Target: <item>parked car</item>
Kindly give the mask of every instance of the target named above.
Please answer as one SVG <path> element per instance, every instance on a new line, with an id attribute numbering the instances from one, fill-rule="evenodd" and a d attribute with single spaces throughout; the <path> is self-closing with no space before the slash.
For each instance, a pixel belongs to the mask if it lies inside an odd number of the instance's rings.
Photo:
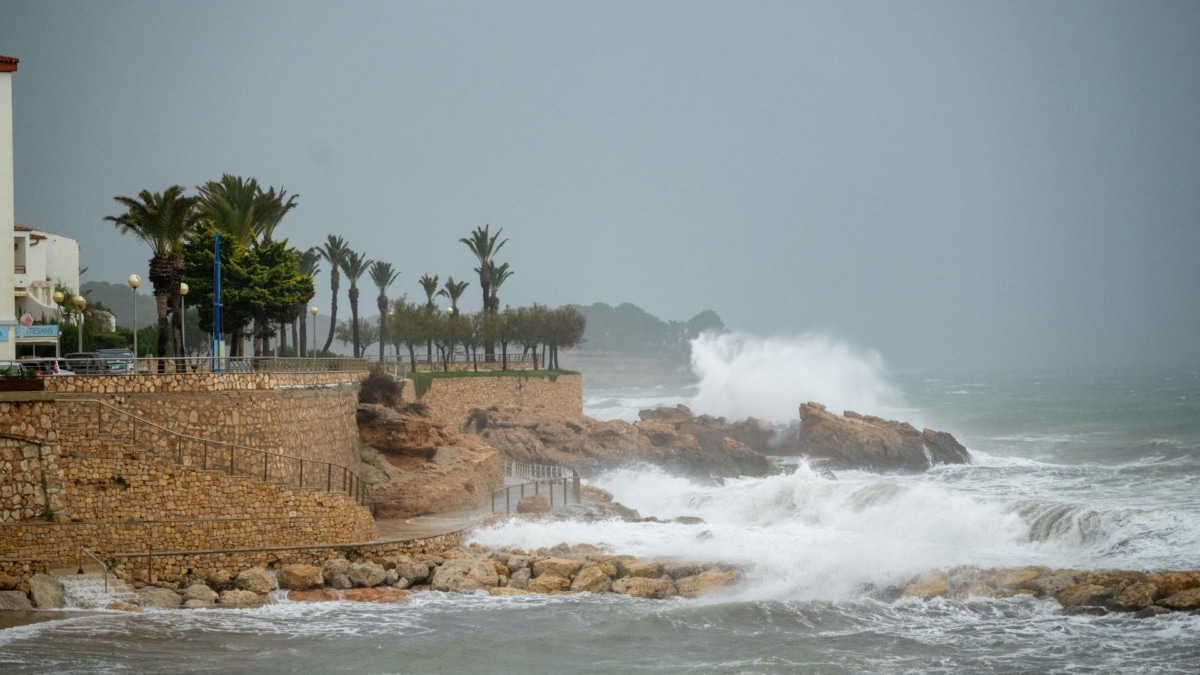
<path id="1" fill-rule="evenodd" d="M 81 375 L 104 374 L 108 372 L 108 364 L 95 352 L 79 352 L 68 354 L 64 357 L 67 362 L 70 369 L 75 373 Z"/>
<path id="2" fill-rule="evenodd" d="M 109 373 L 134 373 L 136 361 L 132 350 L 125 348 L 108 348 L 96 350 L 98 357 L 105 361 Z"/>
<path id="3" fill-rule="evenodd" d="M 25 361 L 22 361 L 22 365 L 28 368 L 35 370 L 39 375 L 48 376 L 63 376 L 76 375 L 71 369 L 65 359 L 53 358 L 39 358 Z"/>
<path id="4" fill-rule="evenodd" d="M 0 361 L 0 376 L 7 377 L 18 377 L 26 375 L 32 371 L 24 366 L 21 362 L 15 361 Z"/>

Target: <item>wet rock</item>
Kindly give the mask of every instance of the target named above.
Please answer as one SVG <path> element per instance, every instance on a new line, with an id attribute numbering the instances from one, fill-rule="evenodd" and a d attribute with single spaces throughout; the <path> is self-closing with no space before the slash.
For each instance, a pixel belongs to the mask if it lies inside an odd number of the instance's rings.
<path id="1" fill-rule="evenodd" d="M 454 592 L 469 592 L 491 588 L 499 585 L 499 578 L 489 559 L 481 556 L 464 555 L 451 560 L 447 560 L 433 572 L 430 583 L 432 590 Z"/>
<path id="2" fill-rule="evenodd" d="M 626 577 L 613 582 L 613 592 L 639 598 L 664 599 L 678 594 L 677 590 L 672 582 L 660 578 Z"/>
<path id="3" fill-rule="evenodd" d="M 799 411 L 801 423 L 795 453 L 828 460 L 832 469 L 859 469 L 879 471 L 924 472 L 932 463 L 966 463 L 970 461 L 967 451 L 948 433 L 929 430 L 919 431 L 910 424 L 847 411 L 841 416 L 828 412 L 823 404 L 808 402 L 801 405 Z"/>
<path id="4" fill-rule="evenodd" d="M 1109 603 L 1108 608 L 1120 611 L 1139 611 L 1153 605 L 1162 595 L 1160 590 L 1156 584 L 1148 581 L 1140 581 L 1127 587 Z"/>
<path id="5" fill-rule="evenodd" d="M 250 591 L 256 594 L 264 594 L 276 589 L 276 581 L 273 575 L 265 569 L 258 567 L 253 567 L 242 571 L 235 577 L 234 582 L 235 587 L 240 590 Z"/>
<path id="6" fill-rule="evenodd" d="M 733 570 L 724 572 L 710 568 L 697 575 L 682 578 L 675 582 L 678 593 L 683 597 L 692 598 L 698 597 L 729 588 L 735 585 L 740 578 L 740 572 Z"/>
<path id="7" fill-rule="evenodd" d="M 104 609 L 109 610 L 131 612 L 143 612 L 142 608 L 137 605 L 120 601 L 114 601 L 105 605 Z"/>
<path id="8" fill-rule="evenodd" d="M 167 609 L 172 609 L 180 607 L 183 601 L 180 595 L 174 591 L 159 587 L 149 586 L 135 591 L 139 599 L 140 603 L 143 607 Z"/>
<path id="9" fill-rule="evenodd" d="M 226 606 L 233 606 L 244 607 L 257 605 L 261 603 L 261 598 L 259 594 L 249 590 L 234 589 L 230 590 L 222 591 L 219 596 L 219 604 Z"/>
<path id="10" fill-rule="evenodd" d="M 183 602 L 183 607 L 187 609 L 202 609 L 215 607 L 215 602 L 206 600 L 196 599 L 190 599 Z"/>
<path id="11" fill-rule="evenodd" d="M 663 574 L 663 568 L 662 563 L 646 561 L 630 561 L 625 566 L 626 573 L 629 577 L 652 578 L 657 578 Z"/>
<path id="12" fill-rule="evenodd" d="M 600 564 L 591 564 L 580 569 L 575 575 L 569 586 L 570 591 L 581 592 L 602 593 L 610 591 L 612 587 L 612 578 Z M 608 564 L 609 569 L 614 567 Z"/>
<path id="13" fill-rule="evenodd" d="M 59 609 L 65 607 L 65 597 L 61 582 L 55 577 L 44 574 L 35 574 L 29 579 L 30 598 L 34 606 L 39 609 Z"/>
<path id="14" fill-rule="evenodd" d="M 543 594 L 570 590 L 571 586 L 571 581 L 564 577 L 554 574 L 544 574 L 533 579 L 525 589 L 531 593 L 543 593 Z"/>
<path id="15" fill-rule="evenodd" d="M 329 584 L 333 589 L 343 590 L 353 588 L 354 585 L 347 574 L 338 574 L 333 576 Z"/>
<path id="16" fill-rule="evenodd" d="M 1136 618 L 1143 619 L 1151 618 L 1165 614 L 1173 613 L 1169 609 L 1158 606 L 1150 606 L 1138 611 L 1135 615 Z"/>
<path id="17" fill-rule="evenodd" d="M 33 609 L 28 597 L 22 592 L 15 590 L 8 590 L 4 591 L 0 591 L 0 611 L 29 611 Z"/>
<path id="18" fill-rule="evenodd" d="M 354 586 L 366 588 L 371 588 L 383 584 L 386 578 L 386 570 L 381 566 L 372 562 L 367 562 L 352 565 L 348 576 L 350 581 Z"/>
<path id="19" fill-rule="evenodd" d="M 1191 588 L 1173 594 L 1158 601 L 1160 606 L 1176 611 L 1192 611 L 1200 609 L 1200 588 Z"/>
<path id="20" fill-rule="evenodd" d="M 326 602 L 340 600 L 340 594 L 333 590 L 325 589 L 310 589 L 308 590 L 297 590 L 289 591 L 287 597 L 289 601 L 298 602 Z"/>
<path id="21" fill-rule="evenodd" d="M 395 570 L 399 576 L 409 581 L 410 585 L 426 581 L 430 575 L 431 567 L 427 562 L 415 560 L 407 556 L 398 556 L 395 560 Z"/>
<path id="22" fill-rule="evenodd" d="M 325 582 L 322 569 L 314 565 L 300 564 L 289 564 L 281 567 L 276 575 L 279 587 L 286 590 L 303 590 L 319 588 L 323 587 Z"/>
<path id="23" fill-rule="evenodd" d="M 525 595 L 529 594 L 529 591 L 521 588 L 509 587 L 495 587 L 488 589 L 489 594 L 495 596 L 510 596 Z"/>
<path id="24" fill-rule="evenodd" d="M 184 590 L 183 599 L 185 603 L 194 600 L 204 602 L 211 604 L 217 601 L 219 594 L 203 583 L 196 583 Z"/>
<path id="25" fill-rule="evenodd" d="M 563 558 L 544 558 L 533 561 L 532 569 L 534 578 L 549 574 L 567 578 L 574 576 L 582 567 L 584 563 L 582 561 Z"/>
<path id="26" fill-rule="evenodd" d="M 329 580 L 339 575 L 348 575 L 350 568 L 350 561 L 344 558 L 333 558 L 322 561 L 321 569 L 323 578 Z"/>
<path id="27" fill-rule="evenodd" d="M 1084 607 L 1104 607 L 1112 595 L 1112 590 L 1101 585 L 1092 583 L 1081 583 L 1068 587 L 1058 595 L 1057 599 L 1065 609 Z"/>
<path id="28" fill-rule="evenodd" d="M 1200 587 L 1200 574 L 1189 571 L 1160 571 L 1147 576 L 1146 581 L 1154 583 L 1160 590 L 1163 597 L 1168 597 L 1184 590 Z"/>
<path id="29" fill-rule="evenodd" d="M 949 576 L 945 572 L 935 571 L 921 576 L 909 582 L 902 591 L 902 595 L 927 600 L 937 597 L 945 597 L 949 591 Z"/>
<path id="30" fill-rule="evenodd" d="M 22 580 L 21 578 L 9 576 L 0 572 L 0 591 L 14 590 L 21 584 Z"/>

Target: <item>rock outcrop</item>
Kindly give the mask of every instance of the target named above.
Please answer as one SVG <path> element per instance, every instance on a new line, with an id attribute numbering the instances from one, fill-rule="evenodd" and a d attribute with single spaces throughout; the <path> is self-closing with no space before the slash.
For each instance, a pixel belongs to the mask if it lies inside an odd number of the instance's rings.
<path id="1" fill-rule="evenodd" d="M 642 412 L 642 419 L 632 424 L 621 420 L 599 421 L 582 415 L 566 417 L 528 408 L 501 406 L 473 410 L 468 417 L 466 431 L 476 434 L 509 458 L 522 463 L 566 465 L 584 471 L 605 469 L 633 462 L 649 462 L 677 474 L 701 478 L 769 475 L 779 470 L 774 461 L 762 453 L 773 432 L 753 420 L 731 424 L 720 418 L 693 415 L 687 406 Z"/>
<path id="2" fill-rule="evenodd" d="M 780 453 L 795 454 L 826 460 L 831 468 L 882 471 L 923 472 L 935 463 L 951 464 L 970 463 L 969 453 L 950 433 L 927 429 L 919 431 L 910 424 L 847 411 L 844 415 L 832 414 L 820 403 L 808 402 L 800 406 L 800 425 L 797 441 L 780 445 Z"/>
<path id="3" fill-rule="evenodd" d="M 419 404 L 395 408 L 377 404 L 359 404 L 358 425 L 361 440 L 366 446 L 362 457 L 369 467 L 364 477 L 370 485 L 378 518 L 405 518 L 426 514 L 472 508 L 488 503 L 491 491 L 503 485 L 501 458 L 498 452 L 478 437 L 454 432 L 438 417 Z"/>

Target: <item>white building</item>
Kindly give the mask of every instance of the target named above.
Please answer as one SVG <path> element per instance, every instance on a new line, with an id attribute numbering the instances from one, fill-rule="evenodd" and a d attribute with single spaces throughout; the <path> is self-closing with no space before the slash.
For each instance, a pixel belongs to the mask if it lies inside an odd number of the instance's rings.
<path id="1" fill-rule="evenodd" d="M 0 242 L 12 239 L 15 215 L 14 194 L 13 130 L 12 115 L 12 74 L 17 71 L 18 59 L 12 57 L 0 56 Z M 17 324 L 15 288 L 14 251 L 6 245 L 0 245 L 0 330 L 5 333 L 5 339 L 0 340 L 0 360 L 12 360 L 15 355 L 15 333 L 14 328 Z"/>

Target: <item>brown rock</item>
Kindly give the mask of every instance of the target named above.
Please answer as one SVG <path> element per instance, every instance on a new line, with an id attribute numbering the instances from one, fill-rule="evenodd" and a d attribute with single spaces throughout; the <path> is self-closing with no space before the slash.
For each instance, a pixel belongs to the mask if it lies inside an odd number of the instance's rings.
<path id="1" fill-rule="evenodd" d="M 1200 574 L 1193 572 L 1169 571 L 1164 571 L 1151 574 L 1145 579 L 1157 585 L 1165 598 L 1184 590 L 1200 587 Z"/>
<path id="2" fill-rule="evenodd" d="M 639 561 L 631 561 L 626 564 L 625 568 L 628 576 L 632 577 L 649 578 L 656 578 L 662 575 L 662 564 L 657 562 Z"/>
<path id="3" fill-rule="evenodd" d="M 265 569 L 258 567 L 252 567 L 238 573 L 234 580 L 234 583 L 237 589 L 248 591 L 258 594 L 264 594 L 276 589 L 276 582 L 274 577 Z"/>
<path id="4" fill-rule="evenodd" d="M 433 572 L 430 582 L 431 590 L 454 592 L 469 592 L 494 587 L 499 584 L 499 577 L 489 558 L 466 554 L 451 560 L 447 560 Z"/>
<path id="5" fill-rule="evenodd" d="M 1099 584 L 1085 583 L 1080 583 L 1068 587 L 1056 597 L 1064 608 L 1091 607 L 1103 607 L 1112 596 L 1113 591 Z"/>
<path id="6" fill-rule="evenodd" d="M 1200 588 L 1193 588 L 1180 591 L 1158 601 L 1157 605 L 1176 611 L 1192 611 L 1200 609 Z"/>
<path id="7" fill-rule="evenodd" d="M 219 596 L 213 589 L 202 583 L 195 583 L 184 590 L 183 599 L 185 602 L 194 600 L 209 603 L 215 603 Z"/>
<path id="8" fill-rule="evenodd" d="M 550 593 L 570 590 L 571 586 L 571 581 L 564 577 L 553 574 L 546 574 L 535 578 L 529 582 L 525 590 L 531 593 Z"/>
<path id="9" fill-rule="evenodd" d="M 545 495 L 538 494 L 532 495 L 519 499 L 516 509 L 517 513 L 550 513 L 552 509 L 548 499 Z"/>
<path id="10" fill-rule="evenodd" d="M 0 573 L 0 591 L 15 590 L 22 580 L 19 578 Z"/>
<path id="11" fill-rule="evenodd" d="M 714 569 L 710 569 L 693 576 L 683 578 L 675 582 L 678 593 L 684 597 L 693 598 L 708 594 L 731 587 L 740 579 L 740 572 L 733 570 L 723 572 Z"/>
<path id="12" fill-rule="evenodd" d="M 257 593 L 247 590 L 234 589 L 220 592 L 219 601 L 221 605 L 232 606 L 252 606 L 262 603 L 262 597 Z"/>
<path id="13" fill-rule="evenodd" d="M 601 593 L 610 591 L 612 587 L 612 579 L 599 564 L 591 564 L 580 569 L 570 584 L 570 591 L 582 592 Z"/>
<path id="14" fill-rule="evenodd" d="M 143 611 L 142 608 L 137 605 L 119 601 L 109 602 L 105 607 L 106 610 L 111 610 L 131 612 L 139 612 Z"/>
<path id="15" fill-rule="evenodd" d="M 360 404 L 358 411 L 359 436 L 373 451 L 364 452 L 364 459 L 370 466 L 371 493 L 376 505 L 376 517 L 383 519 L 399 518 L 478 507 L 490 502 L 492 490 L 503 487 L 501 457 L 497 451 L 478 437 L 453 431 L 438 416 L 422 406 L 406 406 L 399 411 L 382 405 Z"/>
<path id="16" fill-rule="evenodd" d="M 926 456 L 927 449 L 935 463 L 965 463 L 970 461 L 966 451 L 949 433 L 930 430 L 919 431 L 910 424 L 847 411 L 841 416 L 828 412 L 820 403 L 808 402 L 800 406 L 800 428 L 796 453 L 829 460 L 830 467 L 884 471 L 922 472 L 930 467 L 930 458 Z"/>
<path id="17" fill-rule="evenodd" d="M 287 596 L 288 600 L 295 602 L 325 602 L 339 600 L 339 595 L 336 591 L 325 589 L 311 589 L 307 590 L 290 590 Z"/>
<path id="18" fill-rule="evenodd" d="M 16 590 L 5 590 L 0 592 L 0 611 L 31 611 L 33 607 L 28 598 L 24 593 Z"/>
<path id="19" fill-rule="evenodd" d="M 341 575 L 345 576 L 349 574 L 350 565 L 350 561 L 344 558 L 332 558 L 322 562 L 321 568 L 323 578 L 327 580 L 335 577 Z"/>
<path id="20" fill-rule="evenodd" d="M 903 590 L 902 595 L 910 597 L 915 597 L 926 600 L 936 597 L 945 597 L 949 591 L 949 577 L 945 572 L 935 571 L 921 576 L 909 582 Z"/>
<path id="21" fill-rule="evenodd" d="M 660 578 L 626 577 L 613 583 L 613 592 L 635 597 L 655 599 L 664 599 L 679 594 L 672 582 Z"/>
<path id="22" fill-rule="evenodd" d="M 1155 601 L 1162 597 L 1161 591 L 1156 584 L 1146 581 L 1134 583 L 1126 588 L 1109 603 L 1108 608 L 1123 611 L 1138 611 L 1154 605 Z"/>
<path id="23" fill-rule="evenodd" d="M 1048 575 L 1051 571 L 1048 567 L 1040 566 L 1027 566 L 1002 570 L 996 573 L 992 582 L 998 590 L 1014 591 L 1031 589 L 1030 584 L 1038 578 Z"/>
<path id="24" fill-rule="evenodd" d="M 538 577 L 549 574 L 567 578 L 573 577 L 584 565 L 583 561 L 561 558 L 542 558 L 534 561 L 532 566 L 533 576 Z"/>
<path id="25" fill-rule="evenodd" d="M 493 587 L 488 590 L 489 594 L 495 596 L 508 596 L 525 595 L 529 593 L 529 591 L 520 588 L 506 587 Z"/>
<path id="26" fill-rule="evenodd" d="M 321 568 L 312 565 L 302 564 L 289 564 L 281 567 L 277 574 L 279 588 L 291 590 L 303 590 L 321 588 L 324 584 L 324 579 Z"/>
<path id="27" fill-rule="evenodd" d="M 345 601 L 355 602 L 392 603 L 406 601 L 409 593 L 401 589 L 382 587 L 373 587 L 371 588 L 356 588 L 343 591 L 342 596 Z"/>

